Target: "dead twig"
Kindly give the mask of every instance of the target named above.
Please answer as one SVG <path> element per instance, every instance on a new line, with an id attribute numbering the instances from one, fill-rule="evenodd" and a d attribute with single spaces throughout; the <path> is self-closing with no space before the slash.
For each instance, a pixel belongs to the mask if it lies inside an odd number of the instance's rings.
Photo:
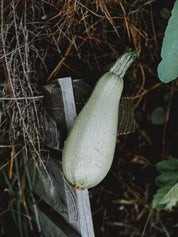
<path id="1" fill-rule="evenodd" d="M 59 71 L 63 63 L 69 54 L 73 46 L 73 41 L 68 47 L 64 55 L 64 56 L 60 62 L 59 62 L 50 75 L 47 79 L 48 82 L 53 76 L 54 75 Z M 74 36 L 74 41 L 76 37 L 77 36 Z"/>

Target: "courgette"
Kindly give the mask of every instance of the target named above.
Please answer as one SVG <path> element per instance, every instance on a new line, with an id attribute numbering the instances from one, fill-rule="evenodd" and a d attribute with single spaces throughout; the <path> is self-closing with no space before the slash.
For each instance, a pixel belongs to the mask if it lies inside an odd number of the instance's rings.
<path id="1" fill-rule="evenodd" d="M 82 189 L 91 188 L 101 182 L 107 174 L 112 164 L 114 155 L 116 142 L 118 121 L 118 112 L 119 104 L 123 88 L 123 77 L 128 68 L 135 59 L 137 52 L 127 51 L 120 57 L 107 73 L 104 74 L 98 81 L 89 99 L 77 117 L 64 145 L 62 157 L 62 166 L 65 177 L 75 188 Z"/>

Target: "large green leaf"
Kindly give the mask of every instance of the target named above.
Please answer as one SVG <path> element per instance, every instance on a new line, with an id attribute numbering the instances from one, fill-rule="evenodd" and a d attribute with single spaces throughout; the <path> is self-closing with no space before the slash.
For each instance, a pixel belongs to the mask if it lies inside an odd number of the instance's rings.
<path id="1" fill-rule="evenodd" d="M 165 32 L 165 36 L 163 42 L 161 54 L 162 60 L 159 65 L 158 68 L 158 75 L 160 79 L 161 80 L 166 83 L 171 81 L 177 78 L 178 76 L 178 0 L 176 0 L 174 7 L 172 11 L 172 15 L 169 20 L 168 25 Z"/>
<path id="2" fill-rule="evenodd" d="M 168 160 L 166 161 L 159 162 L 157 165 L 157 170 L 161 172 L 161 174 L 155 178 L 157 179 L 155 180 L 157 185 L 161 186 L 161 187 L 154 196 L 153 201 L 153 208 L 157 209 L 158 210 L 170 210 L 175 206 L 178 204 L 178 159 L 176 159 L 170 156 Z"/>

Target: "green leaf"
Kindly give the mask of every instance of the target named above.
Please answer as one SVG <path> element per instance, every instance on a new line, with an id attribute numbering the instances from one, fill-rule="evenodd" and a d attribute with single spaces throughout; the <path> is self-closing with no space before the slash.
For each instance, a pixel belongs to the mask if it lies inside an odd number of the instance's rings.
<path id="1" fill-rule="evenodd" d="M 175 157 L 170 156 L 167 158 L 169 159 L 162 162 L 157 163 L 156 168 L 157 166 L 157 170 L 160 172 L 165 172 L 169 171 L 174 172 L 172 171 L 177 172 L 178 172 L 178 159 L 173 158 Z"/>
<path id="2" fill-rule="evenodd" d="M 163 198 L 160 202 L 160 204 L 165 204 L 165 206 L 166 204 L 165 209 L 170 210 L 172 209 L 172 207 L 177 205 L 178 203 L 178 181 L 169 191 Z"/>
<path id="3" fill-rule="evenodd" d="M 158 75 L 161 81 L 165 82 L 166 83 L 171 81 L 177 78 L 178 76 L 178 28 L 178 0 L 176 0 L 174 7 L 172 11 L 172 15 L 169 20 L 168 25 L 165 32 L 165 36 L 163 42 L 161 54 L 162 60 L 158 66 Z"/>
<path id="4" fill-rule="evenodd" d="M 175 206 L 178 204 L 178 160 L 171 156 L 168 157 L 170 158 L 166 161 L 159 162 L 157 165 L 157 170 L 161 172 L 161 174 L 155 178 L 157 179 L 155 180 L 157 185 L 161 186 L 162 187 L 156 191 L 158 192 L 154 195 L 152 205 L 153 203 L 153 208 L 157 209 L 158 210 L 170 210 Z"/>
<path id="5" fill-rule="evenodd" d="M 166 112 L 164 108 L 160 106 L 156 107 L 152 112 L 151 117 L 152 124 L 157 125 L 159 125 L 164 124 L 166 115 Z"/>
<path id="6" fill-rule="evenodd" d="M 161 18 L 162 16 L 164 19 L 168 19 L 170 17 L 170 13 L 168 9 L 166 8 L 162 8 L 160 11 Z"/>
<path id="7" fill-rule="evenodd" d="M 164 187 L 162 188 L 157 190 L 157 193 L 154 195 L 152 203 L 153 207 L 154 208 L 160 211 L 163 210 L 164 210 L 165 205 L 160 203 L 163 198 L 165 195 L 165 194 L 169 192 L 169 187 Z"/>

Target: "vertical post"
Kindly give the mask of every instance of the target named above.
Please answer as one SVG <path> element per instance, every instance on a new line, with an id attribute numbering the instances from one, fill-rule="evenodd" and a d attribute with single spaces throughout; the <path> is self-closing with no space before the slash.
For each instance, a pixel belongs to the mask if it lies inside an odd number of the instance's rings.
<path id="1" fill-rule="evenodd" d="M 74 229 L 78 231 L 81 235 L 83 237 L 94 237 L 93 223 L 92 220 L 90 204 L 88 192 L 88 190 L 78 190 L 74 189 L 73 192 L 75 192 L 76 200 L 75 199 L 78 213 L 77 217 L 78 216 L 77 220 L 72 218 L 70 218 L 70 202 L 68 202 L 69 218 L 69 222 Z M 68 78 L 64 78 L 58 79 L 58 82 L 61 88 L 64 107 L 65 116 L 67 128 L 69 133 L 71 128 L 76 117 L 76 110 L 74 96 L 73 92 L 72 81 L 70 77 L 66 77 Z M 64 182 L 66 194 L 67 201 L 69 200 L 67 197 L 68 187 L 67 182 L 64 177 Z"/>
<path id="2" fill-rule="evenodd" d="M 68 77 L 64 78 L 58 79 L 58 82 L 61 88 L 63 101 L 64 107 L 65 118 L 68 132 L 69 132 L 71 128 L 76 117 L 76 110 L 74 96 L 73 92 L 72 81 L 70 77 Z"/>

